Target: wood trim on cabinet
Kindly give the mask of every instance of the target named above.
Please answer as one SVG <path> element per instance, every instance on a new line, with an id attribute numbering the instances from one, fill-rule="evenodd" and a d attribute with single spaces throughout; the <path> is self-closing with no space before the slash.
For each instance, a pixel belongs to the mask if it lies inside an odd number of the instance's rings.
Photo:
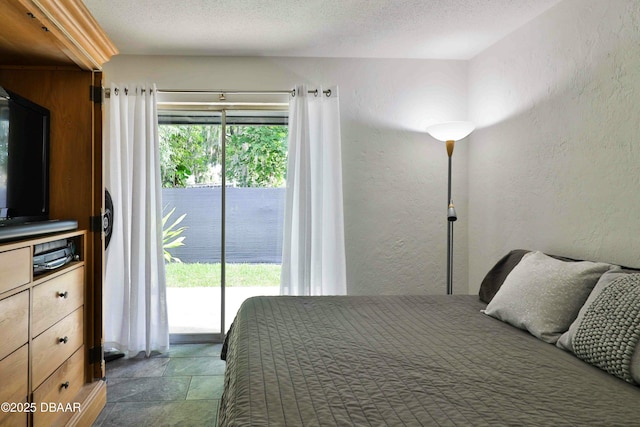
<path id="1" fill-rule="evenodd" d="M 82 407 L 82 411 L 76 412 L 69 412 L 64 414 L 57 420 L 57 424 L 67 427 L 76 427 L 74 426 L 84 427 L 92 424 L 96 419 L 106 404 L 106 381 L 100 380 L 90 384 L 86 384 L 76 397 L 77 401 L 85 402 Z"/>
<path id="2" fill-rule="evenodd" d="M 84 70 L 98 70 L 114 55 L 118 53 L 117 49 L 107 36 L 81 0 L 17 0 L 39 23 L 40 28 L 36 28 L 32 25 L 32 30 L 43 31 L 52 36 L 56 45 L 71 61 Z"/>
<path id="3" fill-rule="evenodd" d="M 99 353 L 99 362 L 93 362 L 93 357 L 88 357 L 88 367 L 87 378 L 105 378 L 106 374 L 104 358 L 104 326 L 103 303 L 103 284 L 105 260 L 104 236 L 102 231 L 97 231 L 88 234 L 88 240 L 93 241 L 89 246 L 91 251 L 85 255 L 91 266 L 92 277 L 87 278 L 88 284 L 87 301 L 86 306 L 87 350 L 91 356 L 92 352 Z M 102 126 L 103 113 L 102 108 L 102 102 L 94 102 L 92 117 L 93 125 L 92 148 L 93 152 L 92 175 L 93 202 L 92 215 L 102 217 L 104 210 L 105 190 L 104 186 L 102 158 L 103 153 Z M 93 72 L 93 86 L 102 88 L 102 72 Z"/>
<path id="4" fill-rule="evenodd" d="M 31 18 L 28 11 L 18 1 L 3 1 L 0 7 L 0 63 L 4 66 L 67 66 L 78 69 L 76 64 L 70 60 L 66 54 L 58 48 L 53 37 L 42 29 L 42 25 L 35 17 Z"/>

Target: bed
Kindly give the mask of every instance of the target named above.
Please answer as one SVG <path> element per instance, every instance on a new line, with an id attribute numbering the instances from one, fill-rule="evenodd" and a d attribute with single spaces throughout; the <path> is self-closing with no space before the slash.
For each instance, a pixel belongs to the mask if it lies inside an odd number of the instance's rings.
<path id="1" fill-rule="evenodd" d="M 258 297 L 244 301 L 225 341 L 222 357 L 226 360 L 225 386 L 219 409 L 218 424 L 222 426 L 406 426 L 431 425 L 443 426 L 550 425 L 638 425 L 640 421 L 640 390 L 627 369 L 627 378 L 616 376 L 591 361 L 576 356 L 584 327 L 579 325 L 572 344 L 575 348 L 559 348 L 557 341 L 569 332 L 567 324 L 557 332 L 554 343 L 545 342 L 536 331 L 514 326 L 509 320 L 487 312 L 508 289 L 532 251 L 512 251 L 490 271 L 481 288 L 481 295 L 385 296 Z M 604 277 L 613 271 L 635 278 L 636 272 L 609 266 L 590 270 L 588 292 L 582 289 L 579 304 L 569 323 L 573 328 L 580 314 L 585 325 L 592 308 L 604 298 L 591 296 Z M 625 343 L 633 348 L 638 342 L 632 338 Z M 609 280 L 610 289 L 622 280 Z M 579 262 L 553 259 L 567 265 Z M 637 323 L 631 323 L 631 333 L 638 330 Z"/>

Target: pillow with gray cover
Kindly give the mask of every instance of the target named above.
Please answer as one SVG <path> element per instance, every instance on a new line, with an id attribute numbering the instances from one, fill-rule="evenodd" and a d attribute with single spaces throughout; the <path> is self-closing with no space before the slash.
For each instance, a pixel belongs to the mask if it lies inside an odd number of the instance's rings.
<path id="1" fill-rule="evenodd" d="M 573 339 L 577 330 L 581 323 L 586 311 L 601 292 L 615 280 L 630 273 L 617 269 L 612 269 L 612 270 L 605 272 L 600 278 L 582 307 L 581 308 L 576 318 L 572 323 L 567 331 L 560 336 L 556 344 L 558 347 L 573 353 Z"/>
<path id="2" fill-rule="evenodd" d="M 539 251 L 526 253 L 509 274 L 498 291 L 484 311 L 488 315 L 525 330 L 543 341 L 555 344 L 563 332 L 567 331 L 602 274 L 614 266 L 610 264 L 586 261 L 572 262 L 563 261 L 550 257 Z"/>
<path id="3" fill-rule="evenodd" d="M 574 352 L 573 343 L 576 333 L 580 327 L 586 313 L 603 291 L 606 289 L 615 281 L 630 274 L 638 274 L 638 270 L 615 269 L 606 272 L 602 275 L 583 306 L 580 310 L 577 317 L 566 332 L 561 335 L 556 344 L 558 347 L 573 353 Z M 632 379 L 638 384 L 640 384 L 640 344 L 637 344 L 632 354 L 630 371 Z"/>
<path id="4" fill-rule="evenodd" d="M 479 299 L 485 303 L 489 303 L 498 291 L 511 271 L 521 260 L 523 256 L 532 251 L 523 249 L 512 250 L 497 262 L 488 272 L 481 283 L 479 291 Z M 574 259 L 551 254 L 545 254 L 553 258 L 569 262 L 581 261 Z"/>
<path id="5" fill-rule="evenodd" d="M 493 298 L 500 288 L 508 275 L 512 270 L 521 260 L 524 255 L 530 252 L 529 250 L 519 249 L 511 251 L 497 262 L 488 272 L 481 283 L 479 291 L 479 299 L 486 303 L 490 303 Z"/>

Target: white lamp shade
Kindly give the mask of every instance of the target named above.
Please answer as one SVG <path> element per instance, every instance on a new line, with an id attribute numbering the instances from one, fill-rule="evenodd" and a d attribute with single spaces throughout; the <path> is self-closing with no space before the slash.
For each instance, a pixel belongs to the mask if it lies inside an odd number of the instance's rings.
<path id="1" fill-rule="evenodd" d="M 449 140 L 458 141 L 466 137 L 475 129 L 475 125 L 471 122 L 465 121 L 453 121 L 451 122 L 447 122 L 431 125 L 425 130 L 434 138 L 444 142 Z"/>

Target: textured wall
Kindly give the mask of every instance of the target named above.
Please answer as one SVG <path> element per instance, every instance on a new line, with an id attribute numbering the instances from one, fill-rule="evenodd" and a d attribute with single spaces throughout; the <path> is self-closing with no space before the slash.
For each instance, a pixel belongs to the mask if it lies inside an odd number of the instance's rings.
<path id="1" fill-rule="evenodd" d="M 220 89 L 265 90 L 288 89 L 299 83 L 339 85 L 340 93 L 348 293 L 353 294 L 395 294 L 444 293 L 446 269 L 446 202 L 447 162 L 444 144 L 430 138 L 423 130 L 429 123 L 447 120 L 463 120 L 467 118 L 467 61 L 283 58 L 220 58 L 115 56 L 105 67 L 105 84 L 112 82 L 152 81 L 164 89 Z M 455 232 L 455 291 L 467 293 L 467 142 L 457 144 L 454 160 L 453 193 L 459 218 Z"/>
<path id="2" fill-rule="evenodd" d="M 343 166 L 348 287 L 351 294 L 444 293 L 445 284 L 446 246 L 446 157 L 443 147 L 423 133 L 430 122 L 468 118 L 480 126 L 467 140 L 457 144 L 454 159 L 454 196 L 459 217 L 455 231 L 455 291 L 476 293 L 483 275 L 500 257 L 512 248 L 532 248 L 578 258 L 595 259 L 640 267 L 640 147 L 640 3 L 636 0 L 565 0 L 470 61 L 320 59 L 308 58 L 220 58 L 115 56 L 105 67 L 105 82 L 155 81 L 160 88 L 273 90 L 289 88 L 298 83 L 339 84 L 342 115 Z"/>
<path id="3" fill-rule="evenodd" d="M 565 0 L 536 19 L 471 60 L 469 66 L 469 117 L 479 125 L 469 144 L 469 290 L 475 294 L 486 271 L 508 250 L 516 248 L 538 249 L 565 256 L 606 261 L 640 267 L 640 64 L 640 3 L 636 0 Z"/>

